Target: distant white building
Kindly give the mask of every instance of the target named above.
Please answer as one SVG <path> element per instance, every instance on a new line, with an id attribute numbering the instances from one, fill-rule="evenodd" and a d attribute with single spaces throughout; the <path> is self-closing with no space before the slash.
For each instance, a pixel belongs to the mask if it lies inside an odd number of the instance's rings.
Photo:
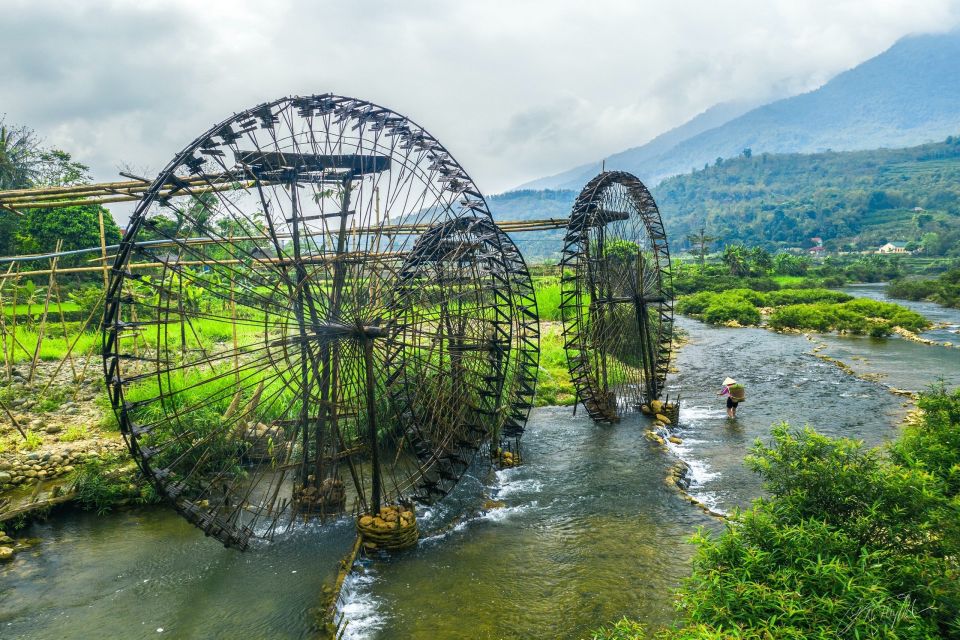
<path id="1" fill-rule="evenodd" d="M 909 253 L 906 248 L 907 242 L 889 242 L 879 247 L 880 248 L 875 252 L 879 254 L 904 254 Z"/>

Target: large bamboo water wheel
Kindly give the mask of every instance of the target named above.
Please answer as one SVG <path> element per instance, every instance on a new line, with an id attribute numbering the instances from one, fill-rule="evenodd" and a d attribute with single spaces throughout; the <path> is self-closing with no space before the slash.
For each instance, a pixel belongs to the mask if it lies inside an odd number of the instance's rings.
<path id="1" fill-rule="evenodd" d="M 574 203 L 568 226 L 561 264 L 561 308 L 568 365 L 578 398 L 594 421 L 616 422 L 625 411 L 632 411 L 660 397 L 669 368 L 673 323 L 672 286 L 668 243 L 656 203 L 640 180 L 625 171 L 603 172 L 588 183 Z"/>
<path id="2" fill-rule="evenodd" d="M 516 248 L 493 222 L 483 198 L 467 174 L 435 138 L 407 118 L 370 102 L 330 94 L 279 99 L 233 115 L 194 140 L 165 167 L 139 201 L 114 262 L 105 315 L 104 358 L 107 382 L 124 437 L 144 473 L 187 519 L 228 546 L 246 548 L 253 537 L 269 537 L 300 519 L 354 513 L 365 517 L 364 527 L 383 515 L 409 538 L 413 502 L 432 503 L 451 490 L 483 444 L 518 438 L 533 400 L 537 361 L 536 311 L 529 274 Z"/>

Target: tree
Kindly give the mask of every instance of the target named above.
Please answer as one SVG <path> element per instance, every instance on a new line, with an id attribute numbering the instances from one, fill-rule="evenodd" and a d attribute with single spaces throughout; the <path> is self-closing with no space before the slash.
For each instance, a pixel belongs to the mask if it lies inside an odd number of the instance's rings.
<path id="1" fill-rule="evenodd" d="M 80 184 L 88 182 L 92 179 L 87 165 L 73 160 L 70 153 L 55 148 L 39 152 L 38 157 L 37 177 L 34 184 L 45 186 L 66 186 Z"/>
<path id="2" fill-rule="evenodd" d="M 747 250 L 741 243 L 734 245 L 727 245 L 724 250 L 723 261 L 729 268 L 731 275 L 738 276 L 742 276 L 749 275 L 749 265 L 747 257 Z"/>
<path id="3" fill-rule="evenodd" d="M 109 211 L 97 205 L 83 205 L 49 209 L 36 209 L 28 210 L 21 220 L 17 234 L 18 252 L 23 253 L 54 251 L 58 238 L 63 240 L 62 250 L 67 250 L 99 246 L 100 242 L 98 213 L 103 212 L 106 244 L 119 243 L 120 231 Z M 75 263 L 83 258 L 75 258 L 71 260 L 63 260 L 61 264 Z"/>
<path id="4" fill-rule="evenodd" d="M 0 119 L 0 190 L 28 188 L 33 185 L 38 173 L 39 155 L 39 145 L 34 132 L 26 127 L 13 127 L 5 125 Z"/>
<path id="5" fill-rule="evenodd" d="M 763 247 L 756 246 L 749 250 L 749 259 L 752 264 L 752 268 L 759 272 L 759 275 L 764 275 L 773 267 L 773 260 L 771 254 Z"/>
<path id="6" fill-rule="evenodd" d="M 751 148 L 747 147 L 748 148 L 744 148 L 742 152 L 742 156 L 746 159 L 748 159 L 752 157 L 752 152 Z"/>
<path id="7" fill-rule="evenodd" d="M 794 276 L 801 276 L 806 274 L 810 266 L 811 261 L 808 256 L 798 256 L 785 253 L 779 253 L 774 257 L 773 264 L 774 272 L 779 275 Z"/>
<path id="8" fill-rule="evenodd" d="M 701 270 L 705 267 L 705 257 L 711 244 L 718 239 L 714 236 L 710 236 L 705 233 L 705 227 L 701 226 L 697 234 L 690 234 L 686 236 L 687 240 L 695 250 L 695 253 L 698 257 Z"/>

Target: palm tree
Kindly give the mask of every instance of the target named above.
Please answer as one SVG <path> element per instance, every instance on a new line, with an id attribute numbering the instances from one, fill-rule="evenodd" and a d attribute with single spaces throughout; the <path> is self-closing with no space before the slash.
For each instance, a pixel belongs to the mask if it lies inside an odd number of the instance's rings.
<path id="1" fill-rule="evenodd" d="M 40 159 L 38 151 L 38 145 L 34 132 L 26 127 L 8 127 L 0 120 L 0 190 L 24 188 L 31 186 L 38 173 Z"/>
<path id="2" fill-rule="evenodd" d="M 773 260 L 771 255 L 764 247 L 752 247 L 749 252 L 749 259 L 755 269 L 756 268 L 760 275 L 766 274 L 773 267 Z"/>
<path id="3" fill-rule="evenodd" d="M 747 258 L 747 251 L 741 243 L 734 245 L 726 245 L 722 260 L 729 268 L 731 275 L 738 276 L 749 275 L 749 264 Z"/>

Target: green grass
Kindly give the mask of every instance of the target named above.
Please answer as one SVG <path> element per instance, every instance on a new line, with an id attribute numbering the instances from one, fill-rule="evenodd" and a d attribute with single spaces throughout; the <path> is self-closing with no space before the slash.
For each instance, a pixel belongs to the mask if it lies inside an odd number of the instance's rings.
<path id="1" fill-rule="evenodd" d="M 8 331 L 6 338 L 6 347 L 14 363 L 32 361 L 38 340 L 39 332 L 18 326 L 15 335 L 16 343 L 13 342 L 13 335 Z M 70 346 L 76 338 L 76 334 L 64 336 L 45 335 L 40 348 L 39 359 L 45 361 L 56 361 L 64 358 Z M 84 332 L 70 355 L 74 356 L 96 353 L 100 353 L 101 343 L 101 334 L 92 332 Z"/>
<path id="2" fill-rule="evenodd" d="M 542 321 L 556 321 L 561 319 L 560 312 L 561 286 L 559 277 L 555 276 L 546 276 L 548 277 L 537 278 L 534 282 L 534 286 L 539 316 Z"/>
<path id="3" fill-rule="evenodd" d="M 66 430 L 59 438 L 61 442 L 71 442 L 85 439 L 89 437 L 89 431 L 85 426 L 77 425 L 73 425 Z"/>
<path id="4" fill-rule="evenodd" d="M 535 406 L 572 406 L 576 399 L 575 390 L 567 368 L 566 357 L 563 346 L 562 329 L 559 323 L 541 324 L 540 348 L 540 368 L 536 393 Z"/>
<path id="5" fill-rule="evenodd" d="M 788 287 L 801 285 L 807 281 L 807 276 L 794 276 L 778 275 L 776 276 L 772 276 L 772 280 L 782 287 Z"/>
<path id="6" fill-rule="evenodd" d="M 12 318 L 15 310 L 18 317 L 18 322 L 23 318 L 27 317 L 28 313 L 34 318 L 39 319 L 42 315 L 44 307 L 44 299 L 40 300 L 29 305 L 18 303 L 15 309 L 12 304 L 5 304 L 2 308 L 2 312 L 8 319 Z M 58 308 L 55 300 L 51 300 L 48 311 L 48 319 L 59 318 L 59 311 L 62 310 L 65 314 L 78 312 L 82 309 L 79 305 L 71 301 L 63 301 Z"/>

